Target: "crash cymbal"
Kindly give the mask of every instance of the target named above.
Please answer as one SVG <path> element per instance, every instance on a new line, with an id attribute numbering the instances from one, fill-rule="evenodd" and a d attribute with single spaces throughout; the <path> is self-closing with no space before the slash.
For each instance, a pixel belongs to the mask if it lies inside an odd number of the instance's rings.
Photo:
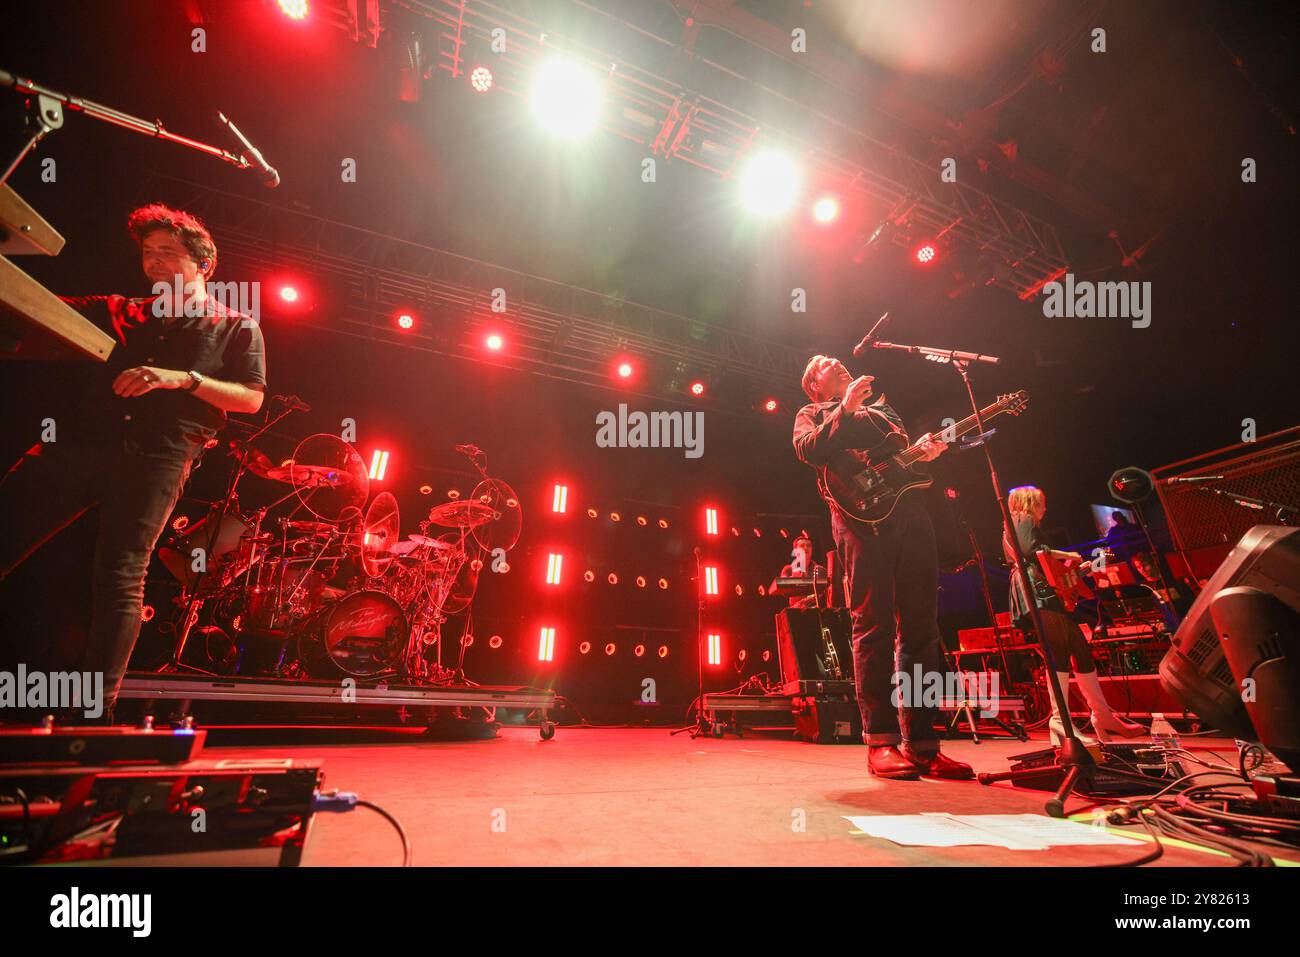
<path id="1" fill-rule="evenodd" d="M 493 520 L 499 515 L 491 505 L 473 500 L 446 502 L 432 509 L 429 514 L 429 521 L 446 527 L 471 528 Z"/>
<path id="2" fill-rule="evenodd" d="M 400 530 L 400 514 L 397 500 L 390 492 L 380 492 L 367 510 L 361 531 L 361 563 L 364 571 L 370 576 L 376 578 L 382 576 L 392 558 L 392 545 L 397 544 Z"/>
<path id="3" fill-rule="evenodd" d="M 275 468 L 273 461 L 264 453 L 249 444 L 245 440 L 235 439 L 230 441 L 231 454 L 243 463 L 249 472 L 263 478 L 271 478 L 270 474 Z"/>
<path id="4" fill-rule="evenodd" d="M 365 464 L 354 448 L 333 434 L 319 433 L 303 440 L 296 449 L 288 468 L 287 476 L 301 503 L 319 518 L 331 522 L 337 522 L 347 515 L 355 515 L 368 498 L 369 480 Z"/>

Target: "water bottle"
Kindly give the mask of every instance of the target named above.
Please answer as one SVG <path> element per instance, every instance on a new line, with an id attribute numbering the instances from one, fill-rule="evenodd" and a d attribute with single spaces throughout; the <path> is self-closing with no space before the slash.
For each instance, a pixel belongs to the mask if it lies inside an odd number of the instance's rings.
<path id="1" fill-rule="evenodd" d="M 1163 713 L 1152 713 L 1151 737 L 1153 745 L 1159 749 L 1180 748 L 1181 744 L 1177 732 L 1166 718 Z"/>

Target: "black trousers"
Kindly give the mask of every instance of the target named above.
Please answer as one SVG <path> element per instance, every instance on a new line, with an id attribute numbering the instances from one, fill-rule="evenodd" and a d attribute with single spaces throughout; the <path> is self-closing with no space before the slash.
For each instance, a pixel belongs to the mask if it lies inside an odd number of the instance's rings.
<path id="1" fill-rule="evenodd" d="M 938 565 L 934 531 L 927 511 L 918 494 L 903 496 L 891 517 L 874 527 L 843 518 L 832 508 L 832 529 L 840 562 L 848 578 L 857 695 L 863 723 L 864 739 L 869 746 L 906 743 L 921 755 L 938 751 L 938 739 L 934 726 L 939 714 L 937 707 L 924 706 L 919 698 L 892 703 L 896 672 L 909 676 L 907 685 L 915 697 L 920 691 L 914 679 L 916 666 L 926 675 L 934 674 L 945 683 L 948 670 L 938 625 Z"/>
<path id="2" fill-rule="evenodd" d="M 104 709 L 112 708 L 140 630 L 144 581 L 151 553 L 176 503 L 190 467 L 191 455 L 180 451 L 145 452 L 130 438 L 95 444 L 56 442 L 33 446 L 0 481 L 0 580 L 52 537 L 96 505 L 100 507 L 100 524 L 93 557 L 92 615 L 82 669 L 104 674 Z"/>

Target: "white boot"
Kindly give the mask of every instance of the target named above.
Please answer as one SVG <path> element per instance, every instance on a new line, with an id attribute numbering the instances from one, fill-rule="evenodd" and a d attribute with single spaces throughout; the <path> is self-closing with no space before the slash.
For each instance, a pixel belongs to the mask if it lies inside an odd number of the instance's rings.
<path id="1" fill-rule="evenodd" d="M 1106 699 L 1097 672 L 1088 674 L 1080 674 L 1076 676 L 1083 696 L 1092 711 L 1091 722 L 1099 740 L 1103 742 L 1110 742 L 1116 736 L 1127 738 L 1139 737 L 1147 732 L 1141 725 L 1126 720 L 1115 713 Z"/>
<path id="2" fill-rule="evenodd" d="M 1071 672 L 1057 672 L 1058 681 L 1066 703 L 1065 711 L 1067 716 L 1063 721 L 1061 713 L 1053 704 L 1051 717 L 1048 724 L 1050 740 L 1053 746 L 1060 746 L 1065 736 L 1064 720 L 1068 720 L 1068 706 Z M 1096 745 L 1096 740 L 1085 735 L 1075 729 L 1075 735 L 1084 746 Z"/>

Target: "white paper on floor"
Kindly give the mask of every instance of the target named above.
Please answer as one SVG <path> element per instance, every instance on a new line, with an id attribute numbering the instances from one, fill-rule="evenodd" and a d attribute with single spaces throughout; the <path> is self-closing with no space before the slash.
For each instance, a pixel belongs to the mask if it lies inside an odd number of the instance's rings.
<path id="1" fill-rule="evenodd" d="M 1045 850 L 1052 846 L 1073 845 L 1122 845 L 1141 844 L 1140 840 L 1113 833 L 1102 827 L 1029 813 L 1021 814 L 958 815 L 944 813 L 924 813 L 911 815 L 883 816 L 844 816 L 855 828 L 872 836 L 886 839 L 904 846 L 946 847 L 980 845 L 996 846 L 1016 850 Z"/>

